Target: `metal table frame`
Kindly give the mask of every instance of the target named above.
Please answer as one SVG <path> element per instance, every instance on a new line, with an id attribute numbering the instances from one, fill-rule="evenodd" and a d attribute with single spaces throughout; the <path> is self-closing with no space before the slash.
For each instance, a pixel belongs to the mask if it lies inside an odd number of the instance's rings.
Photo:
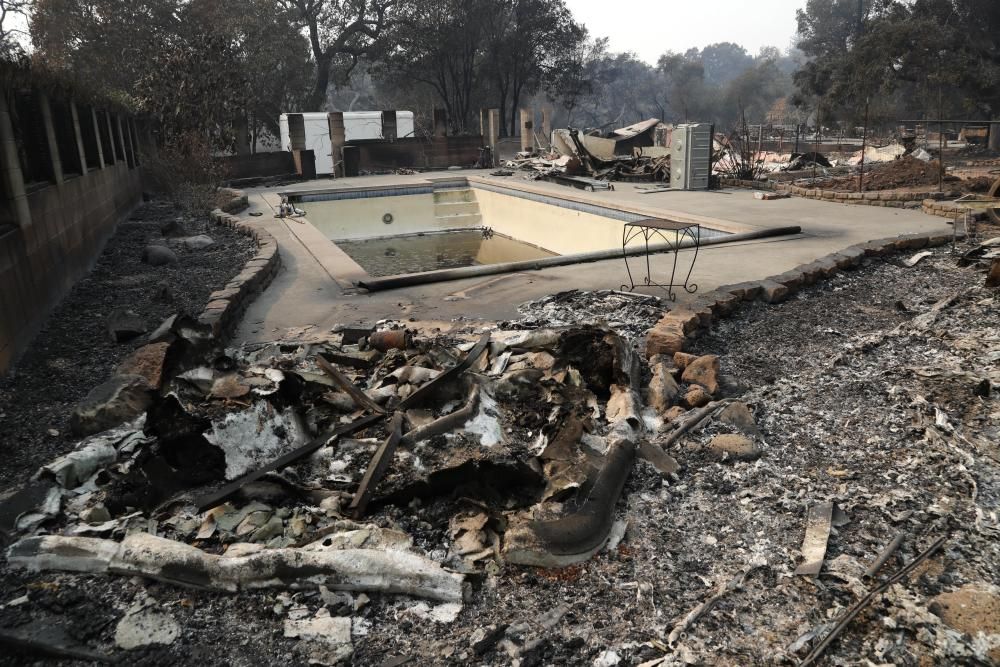
<path id="1" fill-rule="evenodd" d="M 621 286 L 622 291 L 634 291 L 637 286 L 628 263 L 627 244 L 641 234 L 645 243 L 645 257 L 647 273 L 643 280 L 642 286 L 658 287 L 665 289 L 671 301 L 677 301 L 673 287 L 683 287 L 686 292 L 693 293 L 698 289 L 697 284 L 689 282 L 697 258 L 700 245 L 700 225 L 696 223 L 684 223 L 658 219 L 645 219 L 633 222 L 628 222 L 623 225 L 623 255 L 630 282 Z M 654 283 L 651 276 L 649 240 L 658 236 L 667 246 L 665 252 L 673 252 L 673 261 L 669 283 Z M 690 238 L 694 252 L 689 269 L 683 283 L 676 283 L 677 259 L 682 241 Z M 672 241 L 668 236 L 670 232 L 674 232 Z"/>

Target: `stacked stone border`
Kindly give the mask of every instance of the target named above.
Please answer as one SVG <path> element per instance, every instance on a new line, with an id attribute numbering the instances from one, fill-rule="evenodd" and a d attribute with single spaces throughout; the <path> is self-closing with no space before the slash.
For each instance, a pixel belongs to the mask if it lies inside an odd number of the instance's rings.
<path id="1" fill-rule="evenodd" d="M 709 329 L 713 321 L 730 315 L 744 301 L 762 300 L 767 303 L 780 303 L 801 290 L 841 271 L 858 266 L 865 257 L 883 256 L 895 253 L 945 245 L 954 240 L 951 233 L 901 235 L 854 245 L 783 273 L 762 280 L 722 286 L 668 312 L 647 332 L 645 353 L 647 357 L 661 354 L 673 356 L 676 352 L 684 351 L 687 342 Z"/>
<path id="2" fill-rule="evenodd" d="M 280 267 L 281 261 L 278 245 L 274 237 L 265 230 L 252 227 L 239 218 L 220 209 L 216 209 L 211 214 L 211 218 L 216 224 L 223 225 L 254 239 L 258 248 L 256 255 L 245 263 L 242 271 L 237 275 L 222 289 L 212 292 L 204 309 L 198 318 L 198 322 L 211 328 L 212 335 L 216 338 L 224 338 L 233 330 L 250 304 L 270 283 Z M 240 193 L 232 199 L 241 199 L 246 203 L 246 194 Z"/>
<path id="3" fill-rule="evenodd" d="M 860 205 L 897 208 L 917 208 L 912 202 L 920 202 L 922 208 L 926 209 L 926 202 L 957 198 L 962 193 L 956 192 L 940 192 L 934 191 L 912 192 L 879 191 L 863 192 L 846 192 L 804 187 L 788 183 L 765 181 L 757 181 L 722 178 L 721 184 L 734 187 L 742 187 L 786 193 L 810 199 Z"/>
<path id="4" fill-rule="evenodd" d="M 76 435 L 89 435 L 123 423 L 142 414 L 150 404 L 150 392 L 160 390 L 171 341 L 154 333 L 150 335 L 152 341 L 136 349 L 117 366 L 107 381 L 91 389 L 87 396 L 76 406 L 71 417 L 71 427 Z M 258 249 L 256 255 L 245 263 L 243 269 L 222 289 L 211 293 L 208 303 L 196 320 L 210 332 L 213 343 L 224 343 L 253 299 L 269 284 L 280 267 L 280 256 L 276 240 L 269 232 L 252 227 L 237 217 L 216 208 L 209 216 L 216 224 L 224 225 L 255 240 Z M 247 200 L 243 192 L 233 191 L 229 201 Z M 173 328 L 174 318 L 168 318 L 157 331 L 162 333 L 167 326 Z"/>
<path id="5" fill-rule="evenodd" d="M 219 188 L 217 192 L 218 194 L 218 201 L 221 202 L 219 208 L 222 212 L 229 213 L 237 213 L 242 211 L 249 207 L 248 196 L 242 191 L 231 188 Z"/>

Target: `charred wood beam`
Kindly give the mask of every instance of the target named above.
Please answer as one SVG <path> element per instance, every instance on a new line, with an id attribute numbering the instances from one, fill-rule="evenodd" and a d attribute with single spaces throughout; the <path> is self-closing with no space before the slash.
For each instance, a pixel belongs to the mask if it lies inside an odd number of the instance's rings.
<path id="1" fill-rule="evenodd" d="M 396 449 L 401 439 L 401 432 L 403 412 L 395 412 L 390 427 L 390 434 L 382 443 L 369 462 L 368 466 L 348 509 L 353 516 L 358 517 L 364 514 L 375 487 L 384 475 L 390 465 Z"/>
<path id="2" fill-rule="evenodd" d="M 324 358 L 317 355 L 315 358 L 318 365 L 333 381 L 336 386 L 348 394 L 359 408 L 366 409 L 378 414 L 384 414 L 385 410 L 363 392 L 356 387 L 352 382 Z"/>
<path id="3" fill-rule="evenodd" d="M 384 414 L 380 413 L 363 417 L 353 422 L 328 431 L 304 445 L 274 460 L 266 465 L 252 471 L 213 492 L 195 499 L 194 503 L 200 512 L 220 504 L 237 492 L 245 485 L 259 479 L 270 472 L 279 470 L 311 454 L 328 443 L 331 439 L 356 432 L 384 418 Z"/>

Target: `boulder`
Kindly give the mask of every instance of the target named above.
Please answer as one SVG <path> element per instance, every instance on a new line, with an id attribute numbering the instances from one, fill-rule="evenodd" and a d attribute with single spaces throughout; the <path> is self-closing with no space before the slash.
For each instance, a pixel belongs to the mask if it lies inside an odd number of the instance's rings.
<path id="1" fill-rule="evenodd" d="M 165 222 L 160 225 L 160 232 L 165 237 L 181 237 L 187 234 L 184 224 L 184 220 L 181 216 Z"/>
<path id="2" fill-rule="evenodd" d="M 646 332 L 646 359 L 658 354 L 671 355 L 684 349 L 684 331 L 678 322 L 670 317 L 670 313 L 667 313 Z"/>
<path id="3" fill-rule="evenodd" d="M 1000 589 L 992 585 L 981 583 L 965 585 L 954 591 L 942 593 L 931 599 L 928 609 L 940 618 L 948 626 L 973 638 L 981 634 L 988 636 L 1000 636 Z M 986 653 L 992 664 L 1000 663 L 1000 646 L 995 646 Z"/>
<path id="4" fill-rule="evenodd" d="M 680 369 L 685 369 L 689 364 L 697 359 L 698 355 L 681 352 L 678 352 L 673 355 L 673 360 L 676 367 Z"/>
<path id="5" fill-rule="evenodd" d="M 672 374 L 668 363 L 660 356 L 654 356 L 655 363 L 650 364 L 652 375 L 648 389 L 648 403 L 661 414 L 665 413 L 669 408 L 675 404 L 680 393 L 680 389 Z"/>
<path id="6" fill-rule="evenodd" d="M 752 437 L 760 437 L 761 433 L 748 406 L 742 402 L 734 402 L 725 407 L 718 415 L 718 420 L 722 423 L 732 426 L 745 435 Z"/>
<path id="7" fill-rule="evenodd" d="M 175 263 L 178 261 L 177 255 L 168 247 L 160 245 L 147 245 L 144 250 L 142 256 L 142 261 L 153 266 L 160 266 Z"/>
<path id="8" fill-rule="evenodd" d="M 183 238 L 182 241 L 185 247 L 191 250 L 200 250 L 208 247 L 214 244 L 214 240 L 208 236 L 203 234 Z"/>
<path id="9" fill-rule="evenodd" d="M 779 303 L 787 299 L 791 291 L 786 285 L 770 280 L 765 280 L 761 282 L 762 292 L 762 296 L 765 301 L 770 304 Z"/>
<path id="10" fill-rule="evenodd" d="M 986 287 L 1000 287 L 1000 258 L 994 258 L 991 265 L 985 284 Z"/>
<path id="11" fill-rule="evenodd" d="M 115 376 L 92 389 L 73 411 L 70 421 L 73 432 L 78 435 L 91 435 L 132 420 L 144 413 L 152 403 L 153 389 L 144 377 L 137 375 L 123 374 Z"/>
<path id="12" fill-rule="evenodd" d="M 708 451 L 710 455 L 719 460 L 746 461 L 753 461 L 761 456 L 761 450 L 746 436 L 738 434 L 720 434 L 713 437 L 708 445 Z"/>
<path id="13" fill-rule="evenodd" d="M 137 337 L 145 333 L 148 329 L 142 317 L 132 310 L 121 308 L 113 311 L 107 320 L 107 329 L 112 341 L 118 343 L 127 341 Z"/>
<path id="14" fill-rule="evenodd" d="M 672 407 L 662 414 L 662 418 L 668 423 L 677 419 L 687 411 L 681 406 Z"/>
<path id="15" fill-rule="evenodd" d="M 145 345 L 137 349 L 121 362 L 116 369 L 116 375 L 133 375 L 143 377 L 151 388 L 157 389 L 161 386 L 166 356 L 170 346 L 170 342 L 159 342 Z"/>
<path id="16" fill-rule="evenodd" d="M 682 375 L 682 381 L 691 384 L 696 384 L 702 387 L 711 395 L 717 394 L 719 388 L 718 377 L 720 370 L 719 356 L 715 355 L 703 355 L 687 364 Z"/>
<path id="17" fill-rule="evenodd" d="M 696 408 L 706 406 L 713 398 L 700 386 L 696 385 L 691 387 L 685 395 L 684 402 L 689 408 Z"/>

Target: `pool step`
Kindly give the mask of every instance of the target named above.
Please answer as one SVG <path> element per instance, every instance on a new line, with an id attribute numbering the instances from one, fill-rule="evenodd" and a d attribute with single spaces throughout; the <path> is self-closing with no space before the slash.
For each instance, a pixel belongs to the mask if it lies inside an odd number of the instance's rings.
<path id="1" fill-rule="evenodd" d="M 437 190 L 433 192 L 434 201 L 436 204 L 447 203 L 470 202 L 476 202 L 475 194 L 471 188 L 448 188 L 450 189 Z"/>
<path id="2" fill-rule="evenodd" d="M 446 215 L 437 215 L 436 220 L 445 226 L 453 228 L 477 227 L 482 224 L 482 215 L 478 213 L 462 213 Z"/>
<path id="3" fill-rule="evenodd" d="M 452 188 L 434 191 L 434 208 L 436 220 L 443 226 L 451 228 L 464 227 L 479 227 L 482 223 L 482 218 L 479 207 L 474 191 L 470 188 Z"/>
<path id="4" fill-rule="evenodd" d="M 480 211 L 478 202 L 474 201 L 458 201 L 454 202 L 435 202 L 435 213 L 436 217 L 465 214 L 478 214 Z"/>

